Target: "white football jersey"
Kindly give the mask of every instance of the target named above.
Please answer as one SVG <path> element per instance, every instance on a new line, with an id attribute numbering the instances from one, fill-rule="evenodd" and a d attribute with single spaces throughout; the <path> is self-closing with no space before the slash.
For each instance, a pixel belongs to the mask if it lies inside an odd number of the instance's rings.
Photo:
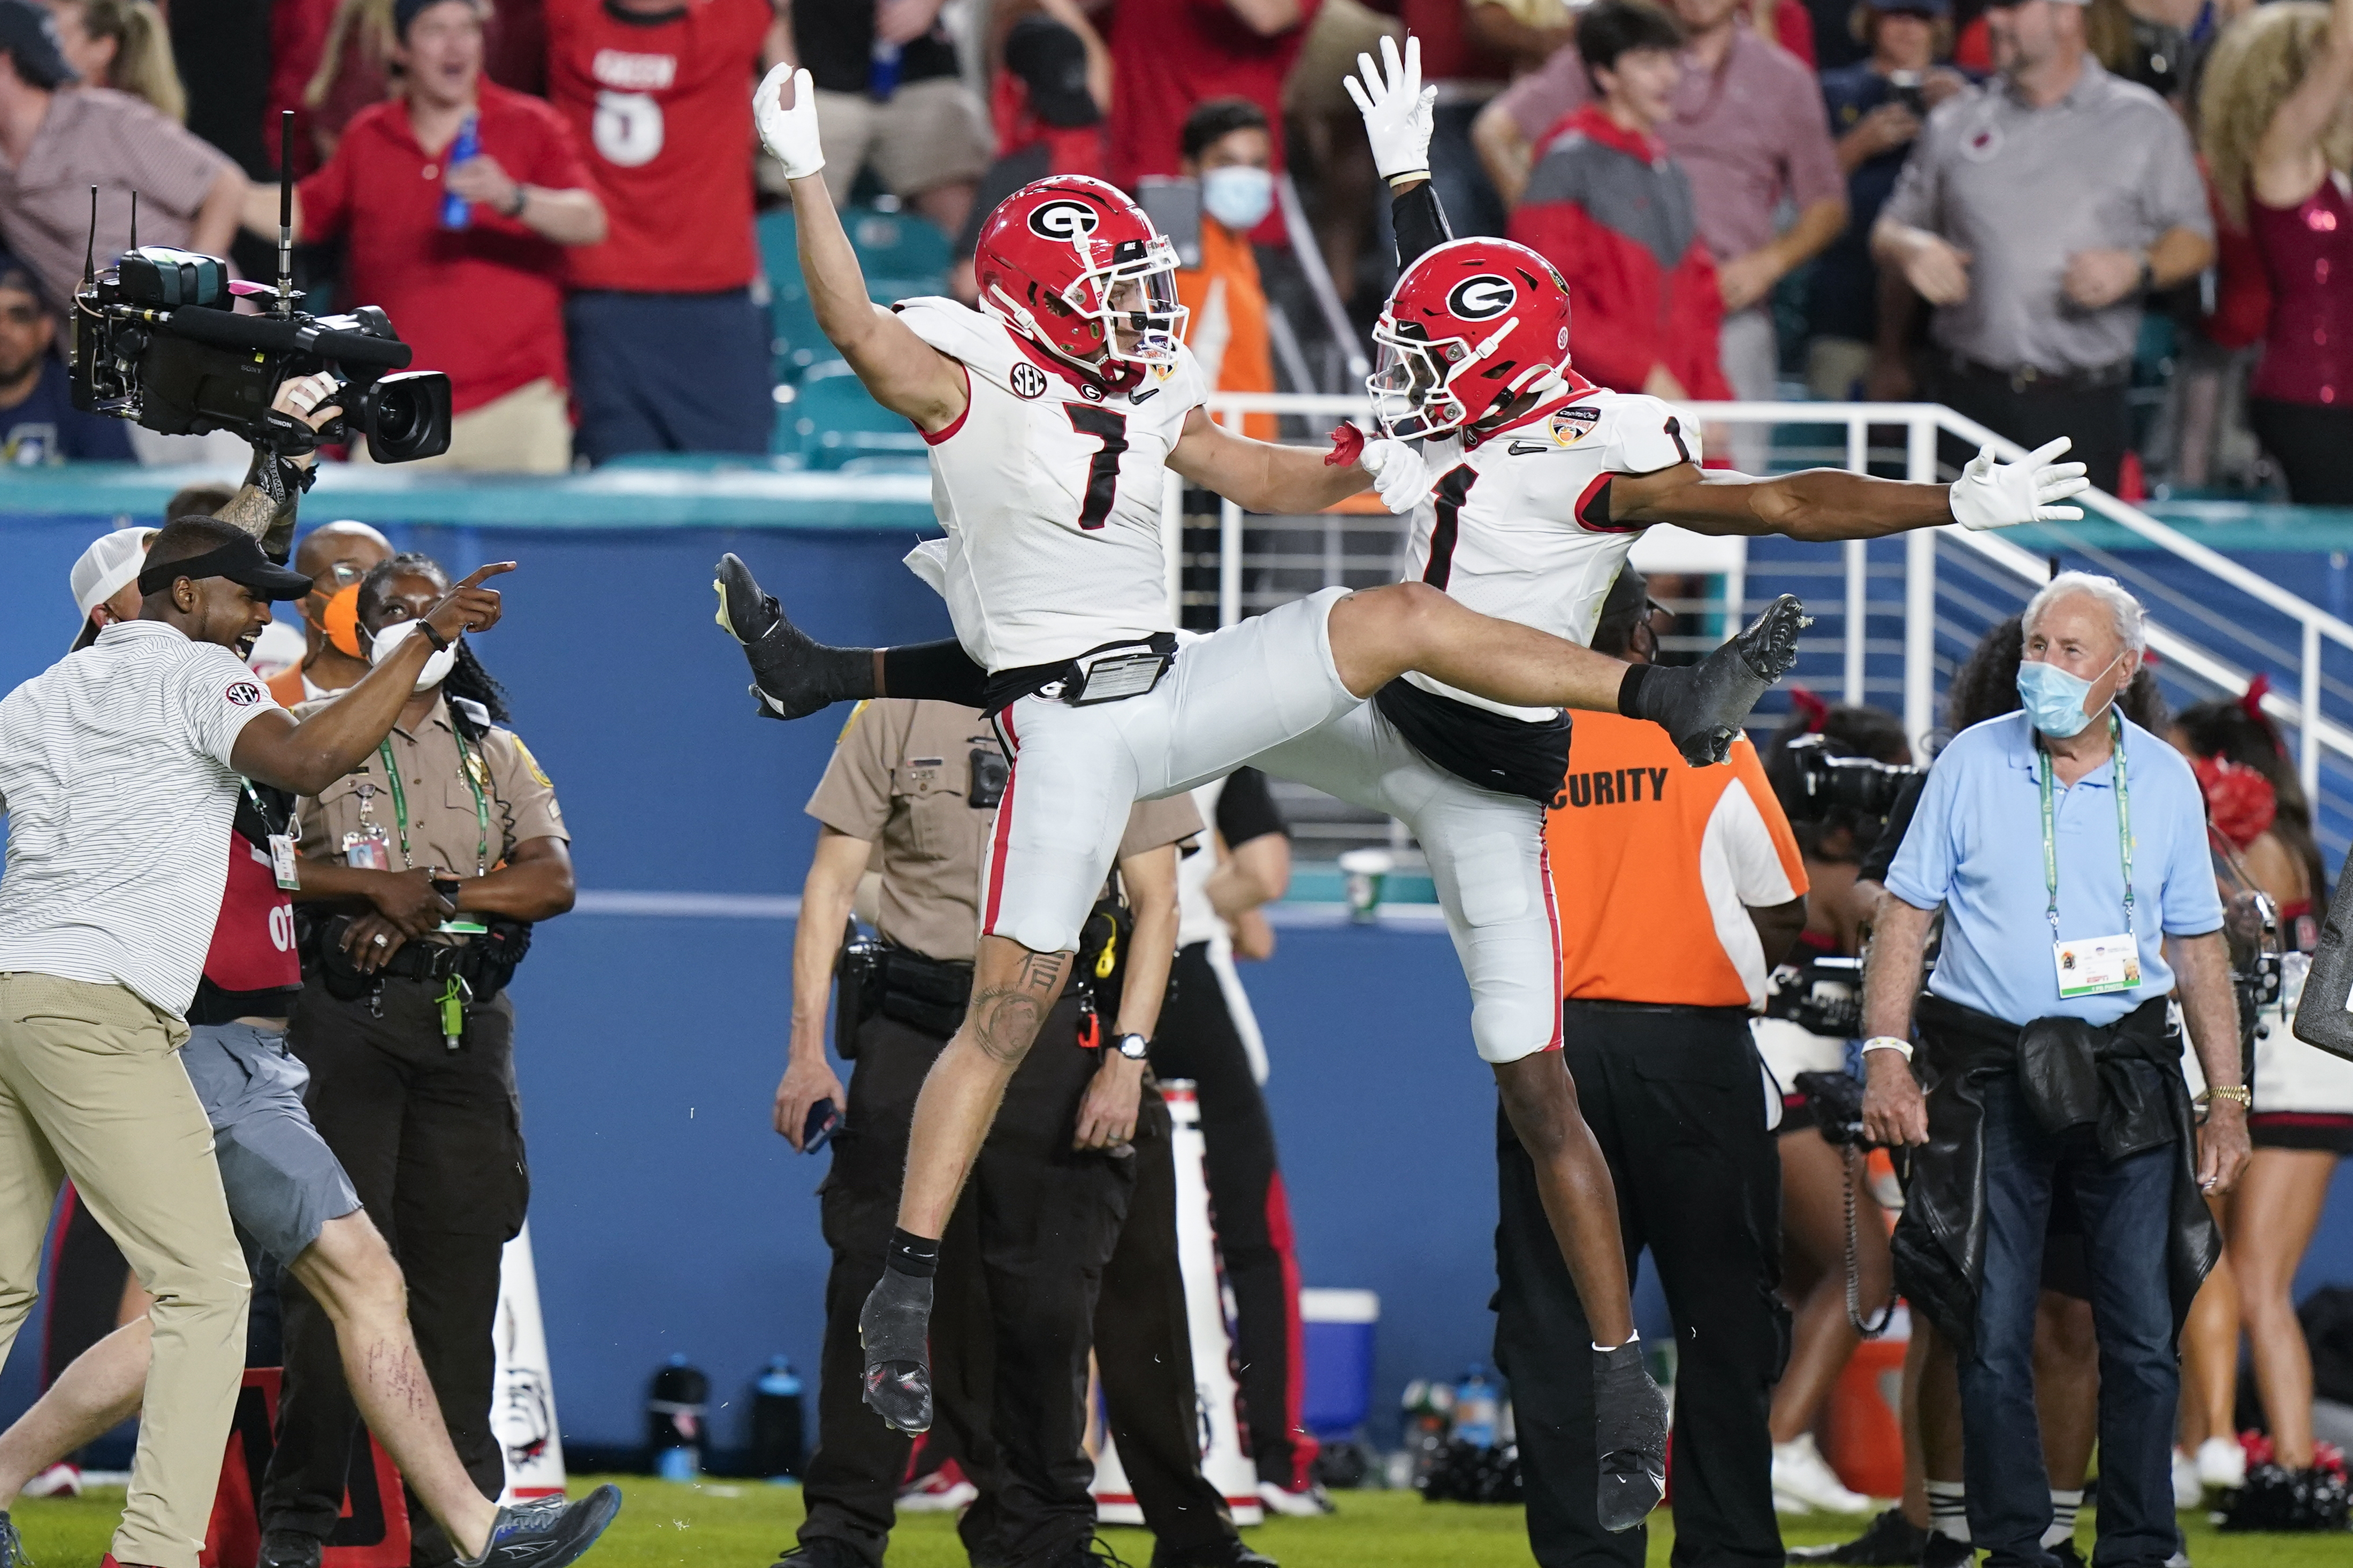
<path id="1" fill-rule="evenodd" d="M 1166 459 L 1190 413 L 1207 396 L 1207 384 L 1187 349 L 1174 366 L 1149 370 L 1133 393 L 1105 395 L 992 317 L 951 300 L 927 297 L 901 304 L 899 317 L 931 345 L 960 362 L 969 374 L 969 404 L 963 417 L 943 433 L 928 435 L 934 510 L 948 537 L 919 546 L 907 563 L 944 595 L 965 651 L 991 673 L 1071 658 L 1106 644 L 1174 631 L 1159 521 Z"/>
<path id="2" fill-rule="evenodd" d="M 1459 432 L 1426 443 L 1422 453 L 1433 479 L 1432 494 L 1415 510 L 1409 544 L 1408 574 L 1440 588 L 1472 610 L 1587 644 L 1603 602 L 1642 527 L 1587 522 L 1587 514 L 1606 520 L 1607 510 L 1596 504 L 1611 475 L 1646 473 L 1702 458 L 1698 432 L 1660 398 L 1589 387 L 1472 443 Z M 1557 710 L 1512 708 L 1456 690 L 1417 672 L 1405 678 L 1432 692 L 1529 721 L 1551 718 Z"/>

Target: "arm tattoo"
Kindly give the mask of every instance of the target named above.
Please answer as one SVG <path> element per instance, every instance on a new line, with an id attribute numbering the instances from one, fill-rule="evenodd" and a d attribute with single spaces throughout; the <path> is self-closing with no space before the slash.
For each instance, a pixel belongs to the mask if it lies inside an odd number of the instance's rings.
<path id="1" fill-rule="evenodd" d="M 243 487 L 215 516 L 253 536 L 271 559 L 283 562 L 290 552 L 299 500 L 304 488 L 303 476 L 264 447 L 257 447 Z"/>
<path id="2" fill-rule="evenodd" d="M 1025 1057 L 1060 992 L 1071 953 L 1031 953 L 1026 958 L 1013 985 L 979 990 L 973 997 L 968 1018 L 975 1042 L 983 1053 L 999 1064 L 1018 1065 Z"/>
<path id="3" fill-rule="evenodd" d="M 279 510 L 279 503 L 260 486 L 248 482 L 223 507 L 214 515 L 217 520 L 230 523 L 260 542 L 269 531 Z"/>

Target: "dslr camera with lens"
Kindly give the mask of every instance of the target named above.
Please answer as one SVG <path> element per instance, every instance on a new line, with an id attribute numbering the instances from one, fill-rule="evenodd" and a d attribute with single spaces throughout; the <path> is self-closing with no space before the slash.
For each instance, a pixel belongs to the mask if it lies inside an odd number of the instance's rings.
<path id="1" fill-rule="evenodd" d="M 113 268 L 95 268 L 97 191 L 92 192 L 91 252 L 74 300 L 70 391 L 72 405 L 84 412 L 128 419 L 164 435 L 203 434 L 223 429 L 286 458 L 328 444 L 365 440 L 371 458 L 389 464 L 437 456 L 448 449 L 451 417 L 451 383 L 441 372 L 406 370 L 412 354 L 381 308 L 363 305 L 346 314 L 320 317 L 292 308 L 290 182 L 282 186 L 277 288 L 232 283 L 225 260 L 166 247 L 137 247 L 135 197 L 131 247 Z M 269 407 L 284 381 L 322 372 L 337 378 L 340 416 L 318 430 Z M 269 299 L 268 314 L 238 314 L 232 309 L 240 294 Z"/>
<path id="2" fill-rule="evenodd" d="M 1884 819 L 1909 781 L 1926 771 L 1918 767 L 1884 763 L 1867 757 L 1831 753 L 1829 737 L 1819 733 L 1799 736 L 1788 742 L 1784 749 L 1787 771 L 1775 781 L 1783 809 L 1794 823 L 1820 822 L 1841 809 L 1864 818 Z"/>

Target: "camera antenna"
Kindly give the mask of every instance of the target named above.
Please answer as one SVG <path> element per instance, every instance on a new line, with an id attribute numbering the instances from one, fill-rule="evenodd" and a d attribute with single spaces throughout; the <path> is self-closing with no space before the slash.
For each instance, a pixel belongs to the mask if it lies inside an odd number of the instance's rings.
<path id="1" fill-rule="evenodd" d="M 283 110 L 280 121 L 280 233 L 277 252 L 278 270 L 277 284 L 278 297 L 272 314 L 283 318 L 292 314 L 292 215 L 294 189 L 292 169 L 294 112 Z"/>
<path id="2" fill-rule="evenodd" d="M 135 188 L 130 193 L 130 224 L 128 250 L 136 250 L 138 247 L 136 227 L 137 222 L 138 195 Z"/>
<path id="3" fill-rule="evenodd" d="M 82 282 L 85 289 L 94 288 L 95 282 L 95 235 L 98 222 L 99 187 L 94 184 L 90 188 L 90 219 L 86 241 L 85 268 Z"/>

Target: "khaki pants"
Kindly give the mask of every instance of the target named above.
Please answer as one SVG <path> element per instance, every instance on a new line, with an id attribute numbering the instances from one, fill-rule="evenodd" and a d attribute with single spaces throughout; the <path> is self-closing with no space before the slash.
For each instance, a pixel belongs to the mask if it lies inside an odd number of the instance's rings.
<path id="1" fill-rule="evenodd" d="M 153 1356 L 123 1520 L 111 1546 L 120 1563 L 195 1568 L 204 1542 L 242 1374 L 249 1282 L 226 1204 L 206 1116 L 175 1053 L 188 1028 L 125 989 L 16 972 L 0 974 L 0 1359 L 36 1299 L 43 1240 L 60 1179 L 69 1177 L 152 1296 Z"/>
<path id="2" fill-rule="evenodd" d="M 440 468 L 463 471 L 556 474 L 570 471 L 573 438 L 566 391 L 543 376 L 452 419 L 451 444 L 446 453 L 399 466 L 414 469 Z M 364 440 L 350 448 L 354 462 L 372 462 Z"/>
<path id="3" fill-rule="evenodd" d="M 991 136 L 979 103 L 956 78 L 922 79 L 899 88 L 888 101 L 878 103 L 862 94 L 818 91 L 816 97 L 820 135 L 828 155 L 824 175 L 836 205 L 846 205 L 860 172 L 871 162 L 883 185 L 894 195 L 908 200 L 941 186 L 976 181 L 990 160 Z"/>

